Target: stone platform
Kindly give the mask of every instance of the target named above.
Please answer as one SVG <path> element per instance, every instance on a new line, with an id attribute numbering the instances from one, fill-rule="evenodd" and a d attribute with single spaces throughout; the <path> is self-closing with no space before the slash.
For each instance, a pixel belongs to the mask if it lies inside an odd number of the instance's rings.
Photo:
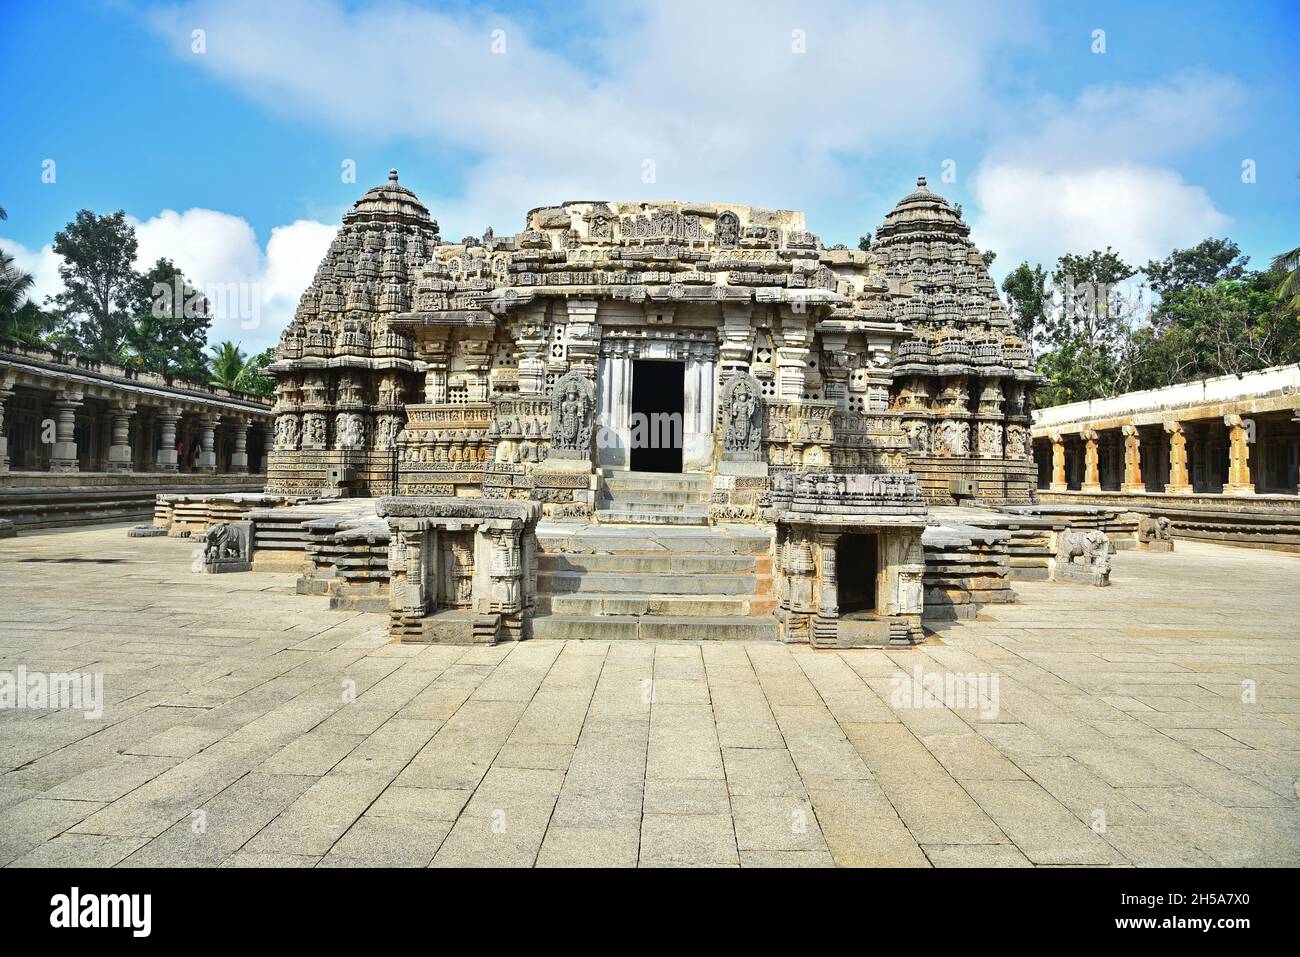
<path id="1" fill-rule="evenodd" d="M 1295 556 L 1187 542 L 1171 553 L 1121 552 L 1111 588 L 1090 590 L 1086 616 L 1076 590 L 1045 582 L 1018 582 L 1021 603 L 991 606 L 912 649 L 825 651 L 776 643 L 535 641 L 486 647 L 392 644 L 375 616 L 329 610 L 328 598 L 294 595 L 295 573 L 204 576 L 188 571 L 195 544 L 175 539 L 129 539 L 121 528 L 31 534 L 0 543 L 0 670 L 102 672 L 105 713 L 92 721 L 76 711 L 0 709 L 0 866 L 641 865 L 764 866 L 1291 865 L 1300 855 L 1295 783 L 1300 771 L 1300 617 L 1294 601 Z M 919 694 L 921 682 L 958 674 L 997 679 L 997 694 L 961 704 Z"/>

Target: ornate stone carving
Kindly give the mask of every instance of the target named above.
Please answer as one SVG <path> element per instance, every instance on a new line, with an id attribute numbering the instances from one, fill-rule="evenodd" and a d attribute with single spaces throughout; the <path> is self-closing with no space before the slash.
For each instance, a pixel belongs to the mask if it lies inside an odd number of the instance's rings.
<path id="1" fill-rule="evenodd" d="M 247 521 L 230 523 L 222 522 L 210 526 L 204 536 L 203 567 L 209 573 L 237 572 L 251 570 L 251 523 Z"/>
<path id="2" fill-rule="evenodd" d="M 551 451 L 553 456 L 565 458 L 580 458 L 590 456 L 594 422 L 594 390 L 590 382 L 579 373 L 572 372 L 563 376 L 556 382 L 551 403 Z"/>
<path id="3" fill-rule="evenodd" d="M 339 414 L 336 424 L 336 437 L 338 447 L 344 449 L 360 449 L 365 447 L 366 441 L 364 417 L 358 414 L 350 413 Z"/>
<path id="4" fill-rule="evenodd" d="M 721 393 L 721 404 L 723 423 L 723 447 L 724 457 L 740 458 L 758 460 L 763 426 L 764 403 L 761 394 L 761 386 L 755 378 L 747 374 L 735 374 L 723 385 Z"/>
<path id="5" fill-rule="evenodd" d="M 1111 545 L 1105 533 L 1097 529 L 1083 530 L 1068 529 L 1058 533 L 1056 556 L 1056 580 L 1071 581 L 1101 586 L 1108 585 L 1111 566 Z"/>

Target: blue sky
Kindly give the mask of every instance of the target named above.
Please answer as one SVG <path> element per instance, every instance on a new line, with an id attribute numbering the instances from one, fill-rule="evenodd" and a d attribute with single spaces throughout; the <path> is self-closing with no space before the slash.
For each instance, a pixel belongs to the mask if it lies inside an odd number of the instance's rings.
<path id="1" fill-rule="evenodd" d="M 263 300 L 259 316 L 222 318 L 212 336 L 259 346 L 273 342 L 344 210 L 393 166 L 430 207 L 447 237 L 517 230 L 530 207 L 578 198 L 717 200 L 804 210 L 822 241 L 855 243 L 924 173 L 934 189 L 961 203 L 977 244 L 999 252 L 995 276 L 1024 258 L 1042 262 L 1110 243 L 1135 264 L 1214 234 L 1234 237 L 1260 266 L 1275 252 L 1300 244 L 1300 124 L 1296 123 L 1298 4 L 1040 4 L 678 3 L 433 4 L 239 1 L 194 3 L 8 2 L 0 21 L 0 78 L 9 94 L 8 140 L 0 165 L 0 243 L 54 292 L 57 263 L 47 245 L 78 208 L 125 209 L 139 224 L 143 257 L 171 256 L 199 282 L 253 282 Z M 44 161 L 54 160 L 54 183 L 41 182 Z M 342 181 L 346 160 L 355 161 L 356 183 Z M 1254 161 L 1255 182 L 1241 181 L 1246 160 Z M 194 30 L 203 30 L 204 52 L 194 52 Z"/>

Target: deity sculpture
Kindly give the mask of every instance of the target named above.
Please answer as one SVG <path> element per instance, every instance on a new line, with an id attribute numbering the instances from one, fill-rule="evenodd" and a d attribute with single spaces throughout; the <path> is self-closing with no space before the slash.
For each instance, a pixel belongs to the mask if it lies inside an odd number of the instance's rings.
<path id="1" fill-rule="evenodd" d="M 723 385 L 720 396 L 723 422 L 722 449 L 733 457 L 757 457 L 762 433 L 763 404 L 760 385 L 751 375 L 739 373 L 730 377 Z"/>
<path id="2" fill-rule="evenodd" d="M 582 375 L 571 372 L 562 377 L 556 382 L 552 399 L 552 414 L 551 445 L 553 450 L 589 454 L 594 420 L 594 393 L 591 385 Z"/>

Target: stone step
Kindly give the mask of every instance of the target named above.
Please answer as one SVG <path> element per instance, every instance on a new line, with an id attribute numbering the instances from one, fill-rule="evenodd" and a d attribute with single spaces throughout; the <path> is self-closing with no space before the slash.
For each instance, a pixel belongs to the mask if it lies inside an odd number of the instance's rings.
<path id="1" fill-rule="evenodd" d="M 595 510 L 596 521 L 600 523 L 632 525 L 708 525 L 708 514 L 691 514 L 668 511 L 662 512 L 645 510 L 639 507 L 635 509 L 624 509 L 612 508 Z"/>
<path id="2" fill-rule="evenodd" d="M 680 491 L 707 490 L 711 489 L 711 477 L 696 473 L 672 473 L 612 471 L 604 474 L 604 485 L 610 489 L 647 489 Z"/>
<path id="3" fill-rule="evenodd" d="M 600 640 L 778 640 L 778 626 L 775 620 L 767 618 L 703 617 L 657 617 L 562 615 L 536 616 L 532 621 L 533 637 L 541 639 Z"/>
<path id="4" fill-rule="evenodd" d="M 613 572 L 538 572 L 538 593 L 551 596 L 579 593 L 612 593 L 650 595 L 697 595 L 714 594 L 747 596 L 754 594 L 758 581 L 754 574 L 695 575 L 675 574 L 629 574 Z"/>
<path id="5" fill-rule="evenodd" d="M 616 572 L 642 574 L 703 574 L 754 573 L 757 564 L 753 555 L 700 555 L 663 551 L 647 553 L 593 554 L 569 553 L 540 553 L 537 558 L 539 572 Z"/>
<path id="6" fill-rule="evenodd" d="M 544 523 L 539 526 L 537 535 L 543 553 L 639 554 L 652 553 L 663 555 L 766 555 L 771 547 L 772 531 L 754 526 L 680 526 L 590 525 L 575 529 L 559 523 Z"/>
<path id="7" fill-rule="evenodd" d="M 634 488 L 624 488 L 620 489 L 611 489 L 601 498 L 624 505 L 657 504 L 707 504 L 709 493 L 707 488 L 683 490 L 672 489 Z"/>
<path id="8" fill-rule="evenodd" d="M 652 595 L 588 592 L 578 594 L 538 596 L 538 612 L 562 615 L 683 617 L 747 617 L 751 611 L 751 604 L 748 598 L 736 595 L 715 594 L 711 595 Z"/>
<path id="9" fill-rule="evenodd" d="M 600 503 L 597 507 L 601 510 L 617 510 L 651 512 L 665 514 L 675 514 L 694 515 L 707 517 L 709 506 L 707 502 L 674 503 L 652 502 L 636 502 L 621 498 Z"/>

